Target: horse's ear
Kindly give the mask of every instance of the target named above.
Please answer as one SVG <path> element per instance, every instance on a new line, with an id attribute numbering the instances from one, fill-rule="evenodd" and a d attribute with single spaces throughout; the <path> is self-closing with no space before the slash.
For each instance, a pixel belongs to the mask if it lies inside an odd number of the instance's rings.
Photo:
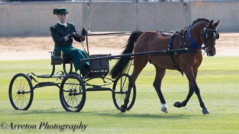
<path id="1" fill-rule="evenodd" d="M 211 27 L 212 25 L 214 20 L 211 20 L 207 26 L 207 28 Z"/>
<path id="2" fill-rule="evenodd" d="M 218 27 L 220 20 L 217 20 L 219 21 L 215 23 L 214 26 L 215 28 Z"/>

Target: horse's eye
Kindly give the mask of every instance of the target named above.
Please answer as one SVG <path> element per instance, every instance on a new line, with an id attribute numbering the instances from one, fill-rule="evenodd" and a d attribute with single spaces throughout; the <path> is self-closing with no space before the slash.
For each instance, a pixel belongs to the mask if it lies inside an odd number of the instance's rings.
<path id="1" fill-rule="evenodd" d="M 214 31 L 213 33 L 213 37 L 215 38 L 216 37 L 216 33 Z"/>
<path id="2" fill-rule="evenodd" d="M 216 39 L 219 39 L 219 33 L 216 33 Z"/>

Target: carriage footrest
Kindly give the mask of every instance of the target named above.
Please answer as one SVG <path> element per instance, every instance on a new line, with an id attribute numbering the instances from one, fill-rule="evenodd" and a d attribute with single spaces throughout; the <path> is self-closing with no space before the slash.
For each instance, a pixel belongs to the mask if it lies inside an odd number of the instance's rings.
<path id="1" fill-rule="evenodd" d="M 66 76 L 64 75 L 52 75 L 52 76 L 47 74 L 45 75 L 37 75 L 38 78 L 58 78 Z"/>

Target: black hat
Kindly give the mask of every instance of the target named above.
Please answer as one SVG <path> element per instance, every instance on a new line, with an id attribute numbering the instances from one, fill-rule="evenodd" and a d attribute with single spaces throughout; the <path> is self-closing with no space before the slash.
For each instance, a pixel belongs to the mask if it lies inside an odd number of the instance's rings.
<path id="1" fill-rule="evenodd" d="M 61 7 L 59 8 L 55 8 L 53 11 L 54 16 L 55 15 L 62 14 L 68 14 L 69 13 L 65 7 Z"/>

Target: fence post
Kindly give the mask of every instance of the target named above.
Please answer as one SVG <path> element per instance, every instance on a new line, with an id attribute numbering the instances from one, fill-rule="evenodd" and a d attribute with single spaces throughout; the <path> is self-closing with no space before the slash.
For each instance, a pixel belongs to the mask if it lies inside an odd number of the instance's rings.
<path id="1" fill-rule="evenodd" d="M 137 17 L 136 26 L 136 31 L 140 30 L 138 28 L 139 23 L 138 25 L 139 19 L 139 15 L 138 11 L 139 5 L 139 0 L 134 0 L 136 5 L 136 19 Z"/>

